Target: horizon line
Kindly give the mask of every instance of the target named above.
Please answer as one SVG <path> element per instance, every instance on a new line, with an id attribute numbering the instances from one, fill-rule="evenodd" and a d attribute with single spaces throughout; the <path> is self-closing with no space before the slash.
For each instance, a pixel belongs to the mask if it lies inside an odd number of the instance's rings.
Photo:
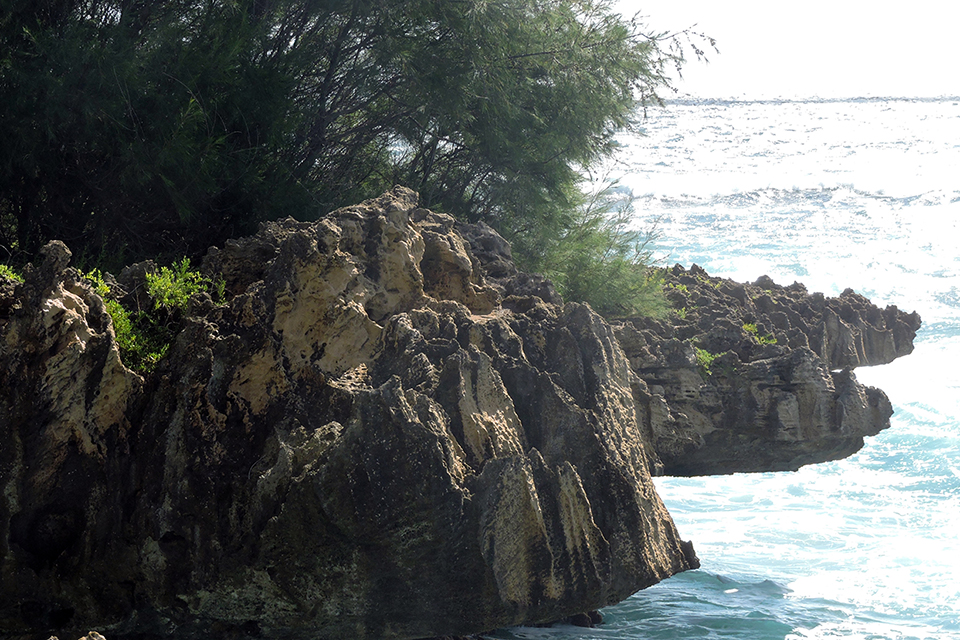
<path id="1" fill-rule="evenodd" d="M 814 95 L 809 97 L 773 97 L 765 98 L 735 97 L 700 97 L 694 96 L 667 98 L 662 101 L 666 104 L 689 103 L 762 103 L 778 104 L 783 103 L 808 103 L 812 102 L 823 103 L 856 102 L 924 102 L 960 101 L 960 95 L 922 96 L 895 95 L 875 96 L 822 97 Z"/>

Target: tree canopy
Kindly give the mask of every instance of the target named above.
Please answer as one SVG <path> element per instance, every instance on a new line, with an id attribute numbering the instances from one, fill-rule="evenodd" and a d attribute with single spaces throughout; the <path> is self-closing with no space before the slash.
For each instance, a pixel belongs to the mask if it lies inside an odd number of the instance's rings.
<path id="1" fill-rule="evenodd" d="M 420 192 L 422 204 L 471 221 L 485 220 L 512 241 L 519 257 L 535 267 L 576 222 L 576 210 L 583 203 L 578 173 L 612 153 L 615 134 L 631 126 L 641 108 L 660 101 L 658 93 L 669 86 L 668 73 L 683 57 L 668 36 L 643 34 L 639 23 L 620 17 L 606 0 L 4 0 L 0 21 L 0 242 L 9 253 L 27 260 L 47 239 L 62 239 L 92 265 L 159 256 L 194 255 L 230 237 L 252 232 L 260 221 L 288 215 L 309 220 L 402 183 Z"/>

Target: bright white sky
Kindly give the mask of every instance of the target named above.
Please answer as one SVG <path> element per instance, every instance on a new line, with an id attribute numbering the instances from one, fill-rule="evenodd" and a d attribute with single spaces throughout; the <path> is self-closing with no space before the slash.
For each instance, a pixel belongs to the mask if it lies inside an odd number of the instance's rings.
<path id="1" fill-rule="evenodd" d="M 628 17 L 639 12 L 654 30 L 679 30 L 691 26 L 716 38 L 720 54 L 711 52 L 709 65 L 690 61 L 676 85 L 682 96 L 727 98 L 818 97 L 858 97 L 862 96 L 917 97 L 960 96 L 960 2 L 953 0 L 694 0 L 616 0 L 617 7 Z"/>

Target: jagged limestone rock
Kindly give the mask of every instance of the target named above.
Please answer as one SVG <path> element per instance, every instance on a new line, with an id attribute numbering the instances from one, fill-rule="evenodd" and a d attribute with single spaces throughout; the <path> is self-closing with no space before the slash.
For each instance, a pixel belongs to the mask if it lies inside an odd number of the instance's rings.
<path id="1" fill-rule="evenodd" d="M 63 243 L 49 243 L 22 285 L 0 284 L 0 628 L 12 634 L 78 637 L 93 627 L 109 637 L 413 638 L 467 634 L 512 624 L 548 622 L 603 607 L 698 563 L 654 491 L 649 471 L 708 473 L 786 468 L 851 453 L 860 437 L 885 426 L 890 407 L 881 391 L 862 388 L 844 368 L 907 354 L 919 319 L 889 310 L 880 314 L 852 293 L 835 303 L 794 290 L 719 282 L 697 271 L 690 275 L 699 310 L 672 324 L 638 319 L 612 326 L 582 304 L 562 304 L 548 280 L 516 270 L 507 243 L 485 225 L 467 225 L 417 207 L 417 194 L 399 187 L 383 196 L 307 224 L 290 219 L 264 224 L 258 234 L 210 249 L 202 268 L 211 278 L 223 278 L 230 298 L 223 306 L 197 295 L 167 356 L 145 380 L 122 366 L 104 303 L 68 266 L 70 255 Z M 118 277 L 118 288 L 135 297 L 146 266 L 136 264 Z M 706 374 L 698 368 L 693 343 L 726 351 Z M 777 344 L 761 344 L 741 324 L 777 335 Z"/>
<path id="2" fill-rule="evenodd" d="M 121 366 L 101 299 L 66 266 L 68 259 L 52 245 L 40 274 L 13 291 L 2 326 L 2 466 L 3 599 L 0 626 L 15 633 L 55 632 L 68 637 L 95 627 L 110 638 L 131 634 L 189 637 L 246 634 L 269 638 L 412 638 L 475 632 L 510 624 L 547 622 L 607 605 L 698 563 L 652 488 L 633 389 L 638 383 L 609 326 L 587 307 L 512 296 L 501 306 L 506 288 L 486 281 L 477 258 L 451 218 L 416 208 L 416 194 L 399 188 L 381 198 L 335 212 L 312 225 L 288 220 L 266 224 L 259 234 L 210 251 L 203 269 L 224 278 L 232 297 L 226 306 L 195 302 L 167 356 L 146 381 Z"/>
<path id="3" fill-rule="evenodd" d="M 695 264 L 689 271 L 674 266 L 666 288 L 676 308 L 685 311 L 666 322 L 637 317 L 619 325 L 616 331 L 636 373 L 648 384 L 641 393 L 646 429 L 657 458 L 654 472 L 687 476 L 745 472 L 795 470 L 802 465 L 845 457 L 862 448 L 864 438 L 888 427 L 893 410 L 883 391 L 857 383 L 853 367 L 888 363 L 911 352 L 921 318 L 891 306 L 882 311 L 849 289 L 834 299 L 816 293 L 809 295 L 803 285 L 779 286 L 766 276 L 749 285 L 711 277 Z M 699 363 L 696 349 L 702 349 L 712 361 Z"/>

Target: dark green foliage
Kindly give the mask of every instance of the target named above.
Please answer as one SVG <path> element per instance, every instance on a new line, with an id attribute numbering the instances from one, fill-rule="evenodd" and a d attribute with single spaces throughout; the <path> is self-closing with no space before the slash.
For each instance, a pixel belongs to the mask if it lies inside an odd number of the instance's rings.
<path id="1" fill-rule="evenodd" d="M 31 255 L 47 239 L 62 239 L 83 256 L 102 256 L 105 247 L 115 267 L 131 259 L 167 252 L 197 250 L 200 246 L 248 231 L 281 185 L 267 182 L 280 169 L 270 150 L 281 144 L 285 120 L 284 78 L 252 61 L 253 32 L 245 16 L 225 3 L 66 1 L 56 3 L 15 2 L 0 26 L 0 137 L 0 211 L 4 244 Z"/>
<path id="2" fill-rule="evenodd" d="M 492 224 L 513 243 L 516 255 L 529 265 L 551 262 L 562 239 L 578 237 L 582 221 L 578 172 L 610 154 L 614 134 L 630 126 L 639 108 L 660 101 L 655 92 L 669 85 L 664 70 L 683 59 L 673 40 L 641 34 L 638 26 L 612 13 L 608 0 L 164 0 L 5 0 L 0 18 L 0 242 L 22 263 L 49 239 L 63 239 L 86 264 L 115 269 L 135 259 L 199 254 L 210 245 L 254 231 L 259 221 L 291 215 L 308 220 L 401 183 L 421 192 L 422 205 Z M 575 297 L 580 285 L 570 282 L 565 289 Z"/>

